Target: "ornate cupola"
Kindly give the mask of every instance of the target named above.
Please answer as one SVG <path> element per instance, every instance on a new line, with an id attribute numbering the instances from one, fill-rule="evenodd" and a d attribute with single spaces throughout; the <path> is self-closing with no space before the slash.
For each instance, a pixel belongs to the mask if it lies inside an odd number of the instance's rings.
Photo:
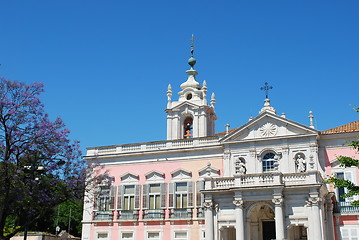
<path id="1" fill-rule="evenodd" d="M 185 138 L 214 136 L 215 122 L 217 118 L 214 109 L 215 102 L 214 94 L 212 94 L 211 102 L 208 106 L 206 96 L 207 90 L 207 86 L 206 81 L 203 81 L 202 87 L 196 80 L 197 72 L 194 68 L 196 61 L 193 54 L 194 52 L 194 39 L 192 35 L 191 42 L 192 40 L 191 51 L 191 56 L 188 61 L 190 69 L 186 71 L 188 77 L 186 81 L 180 85 L 182 90 L 178 93 L 179 97 L 178 101 L 172 101 L 172 88 L 170 84 L 168 87 L 167 94 L 168 100 L 166 112 L 167 114 L 167 140 L 181 139 Z"/>

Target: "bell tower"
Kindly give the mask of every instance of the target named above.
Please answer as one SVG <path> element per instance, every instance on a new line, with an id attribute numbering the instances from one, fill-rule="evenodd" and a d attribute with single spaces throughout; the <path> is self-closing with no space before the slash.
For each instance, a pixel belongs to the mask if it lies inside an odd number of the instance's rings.
<path id="1" fill-rule="evenodd" d="M 167 114 L 167 140 L 183 139 L 188 138 L 205 137 L 214 135 L 215 131 L 215 121 L 217 118 L 214 109 L 216 100 L 214 94 L 211 95 L 210 105 L 208 105 L 206 97 L 207 97 L 207 84 L 204 80 L 202 86 L 196 81 L 196 77 L 198 74 L 194 67 L 196 60 L 193 55 L 194 51 L 194 39 L 192 34 L 191 56 L 188 61 L 190 69 L 186 71 L 188 76 L 187 81 L 181 84 L 180 86 L 182 90 L 178 93 L 179 97 L 178 101 L 172 101 L 172 89 L 171 85 L 168 86 L 167 95 L 168 99 L 167 108 L 165 111 Z"/>

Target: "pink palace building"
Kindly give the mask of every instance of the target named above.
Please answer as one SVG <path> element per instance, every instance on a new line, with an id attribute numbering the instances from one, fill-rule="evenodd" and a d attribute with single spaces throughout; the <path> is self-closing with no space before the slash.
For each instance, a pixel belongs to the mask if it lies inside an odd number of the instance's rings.
<path id="1" fill-rule="evenodd" d="M 342 155 L 359 158 L 358 153 L 346 145 L 348 141 L 359 138 L 359 121 L 354 122 L 324 131 L 314 129 L 312 112 L 309 114 L 309 127 L 288 119 L 284 114 L 278 115 L 267 97 L 259 114 L 238 128 L 215 134 L 215 94 L 207 102 L 207 85 L 205 81 L 201 84 L 196 79 L 197 71 L 193 68 L 196 62 L 192 55 L 189 61 L 190 69 L 186 71 L 188 78 L 181 86 L 178 100 L 172 100 L 172 87 L 168 85 L 167 96 L 167 140 L 141 143 L 94 147 L 88 148 L 85 158 L 89 163 L 96 165 L 94 175 L 102 174 L 103 178 L 91 185 L 91 190 L 86 193 L 83 216 L 82 240 L 250 240 L 304 240 L 359 240 L 359 208 L 351 206 L 352 199 L 343 199 L 339 197 L 347 189 L 335 189 L 326 182 L 327 177 L 333 175 L 359 183 L 359 174 L 357 168 L 341 168 L 335 157 Z"/>

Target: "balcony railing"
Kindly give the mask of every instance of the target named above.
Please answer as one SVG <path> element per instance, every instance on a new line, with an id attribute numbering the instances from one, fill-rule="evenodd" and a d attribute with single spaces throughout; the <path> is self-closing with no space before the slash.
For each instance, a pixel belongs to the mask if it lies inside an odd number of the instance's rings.
<path id="1" fill-rule="evenodd" d="M 120 220 L 138 220 L 139 216 L 139 211 L 137 210 L 120 210 L 119 212 L 118 210 L 117 218 Z"/>
<path id="2" fill-rule="evenodd" d="M 218 137 L 216 136 L 214 137 L 193 138 L 191 139 L 171 140 L 163 141 L 151 142 L 135 144 L 130 144 L 111 146 L 102 147 L 94 148 L 89 148 L 87 152 L 88 157 L 94 156 L 101 155 L 113 154 L 127 152 L 125 153 L 132 152 L 162 150 L 177 148 L 186 148 L 200 146 L 212 145 L 219 144 Z"/>
<path id="3" fill-rule="evenodd" d="M 112 221 L 113 219 L 113 212 L 111 211 L 95 211 L 97 212 L 93 212 L 93 220 L 104 221 L 110 221 L 108 220 Z"/>
<path id="4" fill-rule="evenodd" d="M 164 219 L 165 215 L 165 210 L 163 209 L 146 209 L 148 210 L 143 210 L 143 219 Z"/>
<path id="5" fill-rule="evenodd" d="M 186 208 L 180 208 L 182 209 L 177 208 L 175 209 L 171 209 L 170 212 L 170 218 L 173 219 L 191 219 L 193 215 L 192 209 Z"/>
<path id="6" fill-rule="evenodd" d="M 351 214 L 358 214 L 359 212 L 359 207 L 350 205 L 353 203 L 349 202 L 336 202 L 334 206 L 334 213 L 346 214 L 350 215 Z"/>
<path id="7" fill-rule="evenodd" d="M 275 172 L 255 174 L 249 174 L 237 175 L 234 177 L 228 177 L 214 178 L 209 181 L 211 182 L 206 182 L 205 190 L 218 189 L 225 189 L 243 187 L 241 188 L 252 187 L 275 186 L 277 185 L 290 186 L 310 184 L 320 184 L 324 182 L 324 181 L 319 172 L 315 171 L 310 172 L 300 173 L 291 173 L 287 174 L 285 173 Z"/>

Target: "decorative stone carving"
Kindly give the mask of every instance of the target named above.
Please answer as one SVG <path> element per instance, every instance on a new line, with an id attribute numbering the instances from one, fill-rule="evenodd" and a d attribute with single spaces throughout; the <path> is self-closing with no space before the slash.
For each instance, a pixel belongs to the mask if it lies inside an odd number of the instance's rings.
<path id="1" fill-rule="evenodd" d="M 235 172 L 236 174 L 240 174 L 241 175 L 246 174 L 246 170 L 245 161 L 243 158 L 236 156 L 235 159 Z"/>
<path id="2" fill-rule="evenodd" d="M 309 197 L 307 202 L 306 200 L 306 202 L 308 206 L 317 205 L 321 202 L 321 198 L 316 196 L 314 197 Z"/>
<path id="3" fill-rule="evenodd" d="M 272 200 L 272 202 L 276 205 L 282 205 L 283 203 L 283 198 L 280 196 L 276 196 L 278 197 L 274 197 Z"/>
<path id="4" fill-rule="evenodd" d="M 260 132 L 262 137 L 271 137 L 276 135 L 277 133 L 277 126 L 275 124 L 271 123 L 267 122 L 269 123 L 265 123 L 262 127 L 259 128 L 259 132 Z"/>
<path id="5" fill-rule="evenodd" d="M 213 203 L 212 199 L 205 199 L 204 202 L 203 206 L 205 210 L 211 210 L 212 209 L 214 204 Z"/>
<path id="6" fill-rule="evenodd" d="M 306 162 L 304 154 L 300 153 L 297 153 L 295 157 L 295 161 L 298 173 L 299 172 L 305 172 L 307 168 L 306 166 Z"/>
<path id="7" fill-rule="evenodd" d="M 244 203 L 243 199 L 241 198 L 235 197 L 233 201 L 233 204 L 237 207 L 243 207 Z"/>
<path id="8" fill-rule="evenodd" d="M 314 158 L 314 157 L 315 156 L 311 155 L 310 155 L 309 159 L 310 157 L 309 166 L 312 171 L 313 170 L 315 165 Z"/>

